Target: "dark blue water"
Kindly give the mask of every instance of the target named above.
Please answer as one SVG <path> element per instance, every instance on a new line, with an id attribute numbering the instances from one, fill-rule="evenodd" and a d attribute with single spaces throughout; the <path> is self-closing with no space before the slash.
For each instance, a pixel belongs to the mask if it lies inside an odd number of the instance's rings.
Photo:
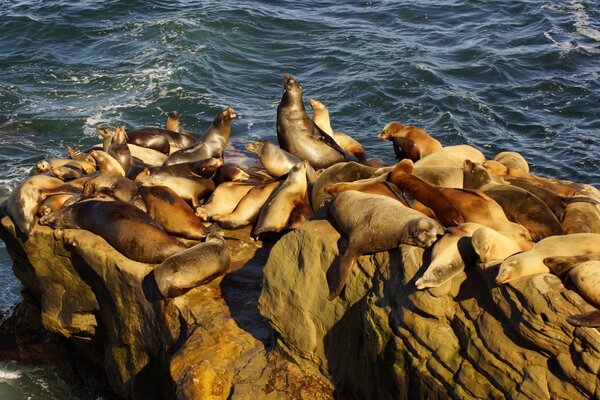
<path id="1" fill-rule="evenodd" d="M 302 83 L 305 99 L 316 97 L 329 106 L 333 127 L 352 135 L 364 144 L 369 156 L 393 162 L 392 146 L 375 138 L 384 125 L 393 120 L 420 126 L 446 145 L 470 143 L 489 157 L 502 150 L 517 150 L 528 160 L 534 173 L 600 185 L 599 154 L 600 144 L 600 8 L 596 2 L 576 0 L 566 1 L 501 0 L 427 1 L 414 2 L 244 1 L 232 2 L 176 1 L 0 1 L 0 195 L 6 195 L 40 158 L 64 153 L 65 145 L 84 147 L 99 141 L 94 132 L 97 125 L 163 125 L 168 111 L 179 110 L 183 127 L 202 132 L 222 107 L 230 103 L 241 117 L 234 121 L 232 139 L 236 148 L 259 137 L 275 140 L 276 107 L 281 97 L 283 74 L 292 73 Z M 6 306 L 18 300 L 19 285 L 10 274 L 10 262 L 3 251 L 0 304 Z"/>

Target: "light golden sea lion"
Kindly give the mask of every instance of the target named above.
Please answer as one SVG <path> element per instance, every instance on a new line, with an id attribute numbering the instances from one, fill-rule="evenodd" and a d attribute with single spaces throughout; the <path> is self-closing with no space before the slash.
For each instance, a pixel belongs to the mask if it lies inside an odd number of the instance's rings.
<path id="1" fill-rule="evenodd" d="M 399 160 L 407 158 L 415 162 L 441 150 L 443 147 L 441 143 L 422 129 L 415 126 L 406 126 L 396 121 L 394 121 L 385 125 L 383 129 L 378 136 L 380 140 L 388 140 L 393 142 L 394 153 Z"/>

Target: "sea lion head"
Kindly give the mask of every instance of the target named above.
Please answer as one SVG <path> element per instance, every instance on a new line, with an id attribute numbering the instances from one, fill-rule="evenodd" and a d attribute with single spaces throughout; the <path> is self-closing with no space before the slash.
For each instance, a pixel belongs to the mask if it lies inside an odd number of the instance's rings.
<path id="1" fill-rule="evenodd" d="M 438 237 L 444 234 L 445 230 L 439 223 L 432 219 L 427 217 L 415 219 L 409 222 L 408 227 L 409 238 L 405 243 L 410 243 L 412 245 L 423 248 L 427 248 L 433 244 L 438 238 Z"/>
<path id="2" fill-rule="evenodd" d="M 392 137 L 403 136 L 399 134 L 406 128 L 403 124 L 396 121 L 392 121 L 384 126 L 383 130 L 377 135 L 380 140 L 390 140 Z"/>
<path id="3" fill-rule="evenodd" d="M 520 260 L 513 255 L 502 262 L 498 274 L 496 278 L 496 284 L 500 285 L 529 274 L 524 271 L 523 266 Z"/>
<path id="4" fill-rule="evenodd" d="M 316 99 L 312 98 L 310 98 L 309 101 L 309 103 L 312 109 L 315 110 L 325 110 L 326 108 L 324 104 Z"/>
<path id="5" fill-rule="evenodd" d="M 42 160 L 36 164 L 36 168 L 35 168 L 37 173 L 42 173 L 50 171 L 50 169 L 51 167 L 49 162 L 45 160 Z"/>
<path id="6" fill-rule="evenodd" d="M 257 154 L 262 151 L 262 149 L 264 146 L 266 141 L 264 140 L 258 140 L 253 142 L 252 142 L 245 145 L 245 149 L 255 154 Z"/>
<path id="7" fill-rule="evenodd" d="M 463 173 L 464 185 L 463 185 L 465 189 L 478 189 L 487 184 L 493 182 L 490 174 L 486 168 L 480 164 L 479 164 L 467 159 L 464 163 L 463 168 Z"/>
<path id="8" fill-rule="evenodd" d="M 230 123 L 237 116 L 234 111 L 232 107 L 228 105 L 222 111 L 218 113 L 214 121 L 215 126 L 216 125 L 221 125 Z"/>
<path id="9" fill-rule="evenodd" d="M 99 136 L 104 140 L 111 138 L 115 133 L 116 128 L 106 127 L 98 127 L 100 128 L 96 128 L 96 131 Z"/>
<path id="10" fill-rule="evenodd" d="M 173 111 L 168 114 L 168 118 L 165 126 L 167 130 L 176 131 L 174 132 L 179 132 L 179 114 L 177 111 Z"/>
<path id="11" fill-rule="evenodd" d="M 125 146 L 127 143 L 128 138 L 125 130 L 124 127 L 117 127 L 112 138 L 111 144 L 115 144 L 119 146 Z"/>
<path id="12" fill-rule="evenodd" d="M 179 113 L 177 111 L 173 111 L 168 114 L 169 119 L 175 120 L 179 120 Z"/>

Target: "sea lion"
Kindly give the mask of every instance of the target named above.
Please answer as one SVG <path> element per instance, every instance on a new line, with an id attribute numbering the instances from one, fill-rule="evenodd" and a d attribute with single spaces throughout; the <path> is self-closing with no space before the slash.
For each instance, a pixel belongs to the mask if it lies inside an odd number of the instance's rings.
<path id="1" fill-rule="evenodd" d="M 61 166 L 55 167 L 50 167 L 50 171 L 53 175 L 62 180 L 65 181 L 81 178 L 85 173 L 79 164 L 72 163 L 68 163 Z"/>
<path id="2" fill-rule="evenodd" d="M 83 152 L 79 149 L 73 149 L 72 147 L 68 146 L 67 145 L 66 150 L 72 160 L 83 161 L 87 160 L 88 154 Z"/>
<path id="3" fill-rule="evenodd" d="M 492 173 L 481 164 L 473 162 L 470 160 L 465 160 L 462 171 L 463 177 L 463 189 L 471 189 L 484 190 L 492 187 L 498 184 L 506 184 L 510 183 L 499 176 Z"/>
<path id="4" fill-rule="evenodd" d="M 487 266 L 499 263 L 503 261 L 508 257 L 523 251 L 521 245 L 509 235 L 504 234 L 488 227 L 483 226 L 472 233 L 471 243 L 480 260 L 484 266 Z"/>
<path id="5" fill-rule="evenodd" d="M 440 166 L 413 166 L 413 175 L 428 183 L 433 186 L 442 187 L 459 188 L 463 188 L 463 172 L 461 168 Z"/>
<path id="6" fill-rule="evenodd" d="M 105 131 L 97 130 L 103 138 L 103 150 L 116 159 L 121 165 L 125 172 L 132 164 L 132 155 L 128 145 L 128 140 L 126 132 L 123 127 L 117 127 L 112 135 L 102 136 Z"/>
<path id="7" fill-rule="evenodd" d="M 203 206 L 197 208 L 195 212 L 199 216 L 201 220 L 206 221 L 210 220 L 215 215 L 220 215 L 224 216 L 232 213 L 243 197 L 254 187 L 253 185 L 234 182 L 225 182 L 225 183 L 218 185 Z"/>
<path id="8" fill-rule="evenodd" d="M 341 162 L 350 157 L 356 161 L 355 157 L 346 152 L 328 135 L 324 132 L 310 119 L 303 104 L 301 88 L 297 81 L 290 75 L 285 75 L 284 80 L 284 92 L 277 110 L 277 137 L 279 145 L 282 149 L 296 156 L 302 160 L 307 160 L 313 168 L 318 169 L 326 168 L 336 163 Z"/>
<path id="9" fill-rule="evenodd" d="M 145 127 L 145 128 L 126 130 L 127 138 L 128 143 L 152 149 L 160 152 L 166 155 L 168 155 L 170 151 L 170 143 L 164 131 L 166 130 L 158 128 Z M 176 135 L 176 132 L 172 133 Z"/>
<path id="10" fill-rule="evenodd" d="M 302 161 L 294 155 L 284 150 L 270 142 L 265 140 L 258 140 L 246 145 L 245 148 L 256 155 L 261 163 L 272 176 L 278 178 L 288 173 L 292 167 Z M 307 177 L 310 183 L 316 181 L 317 175 L 312 166 L 307 167 Z"/>
<path id="11" fill-rule="evenodd" d="M 88 200 L 76 203 L 48 215 L 40 219 L 41 224 L 50 226 L 55 229 L 84 229 L 100 236 L 104 239 L 118 251 L 127 257 L 135 261 L 149 263 L 160 263 L 175 253 L 186 249 L 186 247 L 170 236 L 147 214 L 135 206 L 119 201 Z"/>
<path id="12" fill-rule="evenodd" d="M 99 150 L 92 150 L 89 155 L 94 159 L 98 169 L 101 173 L 112 174 L 114 175 L 125 176 L 125 171 L 120 163 L 116 159 L 106 152 Z"/>
<path id="13" fill-rule="evenodd" d="M 194 144 L 202 136 L 197 133 L 185 129 L 180 126 L 180 114 L 176 111 L 174 111 L 170 113 L 169 112 L 167 121 L 165 127 L 169 132 L 164 133 L 167 137 L 171 146 L 171 147 L 184 148 L 188 147 Z"/>
<path id="14" fill-rule="evenodd" d="M 412 174 L 413 168 L 413 164 L 411 160 L 405 159 L 396 164 L 393 170 L 389 173 L 388 180 L 393 183 L 401 190 L 408 192 L 413 198 L 432 210 L 438 220 L 446 227 L 456 226 L 466 221 L 461 213 L 447 197 L 442 193 L 440 188 L 435 188 Z M 471 222 L 479 222 L 477 221 L 468 221 Z"/>
<path id="15" fill-rule="evenodd" d="M 588 233 L 578 233 L 576 234 L 551 236 L 544 239 L 535 244 L 531 250 L 509 257 L 502 262 L 496 280 L 496 284 L 503 284 L 524 276 L 542 273 L 547 273 L 551 271 L 544 263 L 544 258 L 559 256 L 570 256 L 587 255 L 595 253 L 600 249 L 600 234 Z"/>
<path id="16" fill-rule="evenodd" d="M 59 194 L 47 196 L 40 204 L 37 214 L 38 217 L 42 217 L 51 213 L 59 210 L 65 207 L 78 201 L 82 198 L 81 193 L 77 194 Z"/>
<path id="17" fill-rule="evenodd" d="M 166 186 L 172 190 L 185 200 L 191 203 L 192 207 L 196 208 L 201 205 L 201 199 L 207 198 L 215 188 L 213 181 L 205 178 L 198 178 L 192 179 L 173 176 L 163 172 L 152 174 L 147 170 L 137 175 L 135 182 L 143 186 Z"/>
<path id="18" fill-rule="evenodd" d="M 309 99 L 309 103 L 313 111 L 313 122 L 322 130 L 334 139 L 335 142 L 343 149 L 354 155 L 361 163 L 366 163 L 367 161 L 363 146 L 357 141 L 348 135 L 342 132 L 333 130 L 330 121 L 329 111 L 323 103 L 313 98 Z"/>
<path id="19" fill-rule="evenodd" d="M 374 194 L 367 194 L 354 191 L 348 191 L 338 194 L 332 201 L 329 210 L 337 225 L 348 238 L 348 246 L 340 256 L 339 264 L 331 277 L 329 299 L 334 299 L 339 295 L 345 285 L 348 276 L 357 258 L 361 255 L 390 250 L 397 247 L 401 244 L 406 244 L 426 248 L 433 244 L 439 235 L 443 234 L 444 230 L 439 223 L 417 211 L 411 209 L 388 197 Z"/>
<path id="20" fill-rule="evenodd" d="M 56 188 L 65 182 L 55 177 L 46 175 L 34 175 L 22 181 L 9 195 L 7 199 L 7 213 L 17 227 L 26 237 L 30 236 L 34 226 L 38 207 L 45 197 L 42 193 L 43 190 Z"/>
<path id="21" fill-rule="evenodd" d="M 127 146 L 130 152 L 133 161 L 137 159 L 142 161 L 144 163 L 154 166 L 160 166 L 167 159 L 167 155 L 156 150 L 128 143 Z M 116 131 L 117 128 L 103 127 L 101 128 L 96 128 L 96 131 L 103 140 L 102 145 L 102 150 L 106 152 Z M 96 150 L 93 147 L 92 150 Z"/>
<path id="22" fill-rule="evenodd" d="M 561 223 L 561 226 L 565 234 L 580 233 L 596 233 L 600 234 L 600 207 L 596 204 L 584 202 L 575 202 L 567 205 L 565 209 L 564 217 Z"/>
<path id="23" fill-rule="evenodd" d="M 561 235 L 563 232 L 561 225 L 554 214 L 544 202 L 536 196 L 525 190 L 515 186 L 509 185 L 496 185 L 484 191 L 484 193 L 496 201 L 502 208 L 507 218 L 511 221 L 519 224 L 528 229 L 531 234 L 532 240 L 536 242 L 546 237 L 556 235 Z"/>
<path id="24" fill-rule="evenodd" d="M 68 164 L 72 165 L 74 164 L 78 165 L 86 174 L 92 173 L 96 170 L 96 166 L 93 159 L 87 157 L 83 160 L 76 160 L 69 158 L 50 158 L 39 161 L 33 169 L 30 175 L 39 174 L 49 172 L 52 167 L 59 167 Z"/>
<path id="25" fill-rule="evenodd" d="M 139 191 L 146 205 L 148 214 L 168 233 L 172 235 L 195 240 L 200 240 L 207 236 L 207 230 L 190 206 L 172 190 L 166 187 L 160 186 L 147 187 L 141 186 Z"/>
<path id="26" fill-rule="evenodd" d="M 215 278 L 229 272 L 232 266 L 230 251 L 226 243 L 224 238 L 217 233 L 210 233 L 207 237 L 205 241 L 172 256 L 163 261 L 153 272 L 159 291 L 167 298 L 172 298 L 183 294 L 193 288 L 209 282 Z"/>
<path id="27" fill-rule="evenodd" d="M 400 160 L 406 158 L 415 162 L 429 155 L 440 151 L 443 147 L 441 143 L 422 129 L 415 126 L 406 126 L 398 122 L 394 121 L 385 125 L 383 129 L 378 135 L 379 140 L 388 140 L 393 142 L 393 147 L 396 158 Z M 430 166 L 435 164 L 426 164 Z"/>
<path id="28" fill-rule="evenodd" d="M 286 179 L 283 183 L 271 196 L 261 210 L 255 227 L 252 234 L 256 237 L 265 232 L 279 232 L 289 226 L 291 213 L 295 208 L 300 207 L 308 203 L 307 192 L 308 188 L 306 174 L 306 170 L 309 164 L 306 160 L 299 163 L 291 169 Z"/>
<path id="29" fill-rule="evenodd" d="M 415 162 L 415 168 L 419 168 L 423 166 L 432 166 L 432 165 L 462 168 L 466 159 L 481 164 L 485 162 L 485 156 L 478 150 L 471 146 L 463 144 L 463 145 L 450 146 L 445 147 L 438 151 L 430 154 Z"/>
<path id="30" fill-rule="evenodd" d="M 107 194 L 123 202 L 131 204 L 139 208 L 143 211 L 147 211 L 145 204 L 135 183 L 129 179 L 118 175 L 102 173 L 88 179 L 84 184 L 82 193 L 84 197 L 89 198 L 101 193 Z"/>
<path id="31" fill-rule="evenodd" d="M 237 229 L 251 224 L 255 222 L 264 205 L 271 195 L 279 186 L 281 182 L 273 182 L 254 186 L 239 202 L 233 213 L 226 215 L 213 215 L 212 219 L 225 229 Z"/>
<path id="32" fill-rule="evenodd" d="M 205 132 L 201 138 L 192 145 L 182 149 L 170 155 L 163 163 L 164 166 L 187 162 L 197 161 L 210 158 L 223 158 L 225 148 L 229 140 L 231 132 L 231 122 L 236 116 L 231 106 L 227 106 L 222 111 L 218 113 L 211 125 Z"/>
<path id="33" fill-rule="evenodd" d="M 483 226 L 475 223 L 465 223 L 455 227 L 447 228 L 445 234 L 435 242 L 432 248 L 431 255 L 431 261 L 422 276 L 415 283 L 416 288 L 420 290 L 422 289 L 439 287 L 465 269 L 465 267 L 473 264 L 477 256 L 471 242 L 471 237 L 474 232 Z"/>
<path id="34" fill-rule="evenodd" d="M 527 162 L 522 155 L 516 152 L 512 151 L 505 151 L 497 154 L 493 157 L 493 161 L 499 162 L 501 164 L 509 168 L 520 170 L 525 173 L 529 173 L 529 166 Z"/>
<path id="35" fill-rule="evenodd" d="M 215 184 L 218 185 L 224 182 L 239 182 L 248 180 L 251 176 L 238 165 L 234 163 L 223 163 L 217 170 L 214 177 Z"/>
<path id="36" fill-rule="evenodd" d="M 349 182 L 361 179 L 371 178 L 375 175 L 377 171 L 384 172 L 377 168 L 371 167 L 354 162 L 348 162 L 344 163 L 338 163 L 328 168 L 319 175 L 313 187 L 311 195 L 311 203 L 314 210 L 316 210 L 322 206 L 327 199 L 331 197 L 331 196 L 324 192 L 324 187 L 332 183 L 343 182 Z"/>
<path id="37" fill-rule="evenodd" d="M 150 169 L 151 173 L 158 173 L 163 172 L 173 176 L 176 176 L 190 178 L 211 178 L 223 164 L 223 158 L 209 158 L 203 160 L 157 167 Z"/>

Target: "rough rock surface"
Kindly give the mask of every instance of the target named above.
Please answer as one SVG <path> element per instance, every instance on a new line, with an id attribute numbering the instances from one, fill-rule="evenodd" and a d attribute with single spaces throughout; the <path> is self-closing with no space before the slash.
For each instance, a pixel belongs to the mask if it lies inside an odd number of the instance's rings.
<path id="1" fill-rule="evenodd" d="M 419 248 L 403 245 L 399 249 L 362 257 L 348 279 L 347 286 L 339 299 L 328 301 L 327 273 L 338 261 L 339 247 L 343 248 L 345 239 L 325 219 L 307 223 L 275 243 L 264 271 L 264 287 L 259 302 L 259 308 L 274 330 L 275 346 L 305 368 L 316 367 L 335 384 L 337 395 L 368 399 L 435 398 L 570 398 L 599 398 L 600 334 L 595 328 L 576 328 L 566 321 L 565 317 L 593 309 L 577 293 L 566 288 L 557 276 L 547 274 L 525 277 L 504 286 L 497 286 L 494 281 L 498 267 L 471 266 L 439 288 L 417 291 L 414 284 L 422 273 L 419 269 L 430 254 Z"/>
<path id="2" fill-rule="evenodd" d="M 248 231 L 228 232 L 236 272 L 191 290 L 184 295 L 168 300 L 158 298 L 149 274 L 155 266 L 132 261 L 119 253 L 100 237 L 87 231 L 70 229 L 59 231 L 36 225 L 32 236 L 26 241 L 17 234 L 11 220 L 4 216 L 0 221 L 0 233 L 14 262 L 14 272 L 27 288 L 41 312 L 41 322 L 44 328 L 74 343 L 86 360 L 105 370 L 110 387 L 122 399 L 245 399 L 253 397 L 271 399 L 332 399 L 333 387 L 316 369 L 302 369 L 271 349 L 268 325 L 256 310 L 266 251 L 247 241 Z"/>

